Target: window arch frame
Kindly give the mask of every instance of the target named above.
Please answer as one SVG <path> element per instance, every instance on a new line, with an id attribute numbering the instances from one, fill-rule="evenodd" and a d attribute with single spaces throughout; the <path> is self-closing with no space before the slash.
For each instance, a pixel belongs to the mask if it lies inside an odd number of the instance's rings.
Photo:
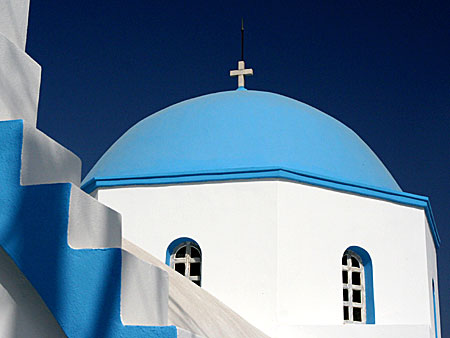
<path id="1" fill-rule="evenodd" d="M 361 303 L 363 303 L 363 309 L 361 315 L 363 320 L 361 322 L 350 321 L 350 312 L 349 315 L 349 320 L 344 319 L 344 323 L 359 324 L 375 324 L 375 318 L 373 282 L 373 270 L 371 258 L 367 251 L 360 247 L 356 246 L 349 246 L 344 252 L 341 258 L 348 254 L 353 254 L 359 261 L 361 269 L 361 280 L 360 284 L 361 288 L 364 292 L 361 293 Z M 342 289 L 345 289 L 344 276 L 343 272 L 341 277 L 342 283 Z M 346 303 L 344 296 L 345 291 L 343 291 L 343 311 Z M 348 297 L 348 301 L 351 301 L 351 295 L 349 292 Z M 344 271 L 344 267 L 341 261 L 341 270 Z"/>
<path id="2" fill-rule="evenodd" d="M 343 288 L 344 316 L 344 323 L 357 323 L 366 324 L 366 302 L 365 287 L 364 268 L 361 257 L 351 250 L 346 250 L 343 255 L 342 260 Z M 355 309 L 359 309 L 359 320 L 355 319 L 356 315 Z"/>
<path id="3" fill-rule="evenodd" d="M 201 287 L 202 277 L 202 252 L 200 247 L 198 243 L 194 240 L 190 238 L 186 237 L 181 237 L 171 242 L 166 251 L 166 264 L 179 273 L 183 275 L 197 285 Z M 198 264 L 198 269 L 195 274 L 191 274 L 191 269 L 193 264 Z M 176 265 L 183 264 L 184 266 L 184 274 L 179 270 L 183 268 L 181 266 L 177 269 Z M 184 254 L 178 256 L 177 254 L 185 248 Z M 198 251 L 194 258 L 192 254 L 193 251 Z"/>

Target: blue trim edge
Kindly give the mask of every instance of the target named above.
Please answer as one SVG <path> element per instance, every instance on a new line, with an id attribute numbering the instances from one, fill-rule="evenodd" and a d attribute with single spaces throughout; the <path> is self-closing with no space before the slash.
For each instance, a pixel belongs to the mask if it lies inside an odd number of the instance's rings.
<path id="1" fill-rule="evenodd" d="M 372 261 L 367 251 L 360 247 L 356 246 L 352 246 L 347 249 L 352 251 L 359 255 L 362 261 L 364 268 L 365 289 L 366 307 L 366 324 L 375 324 L 375 313 L 374 300 L 373 277 L 373 270 Z"/>
<path id="2" fill-rule="evenodd" d="M 435 288 L 434 283 L 434 279 L 432 279 L 432 284 L 433 300 L 434 318 L 434 324 L 435 334 L 435 338 L 438 338 L 438 331 L 437 322 L 436 305 Z"/>
<path id="3" fill-rule="evenodd" d="M 192 238 L 186 237 L 181 237 L 172 241 L 169 245 L 166 251 L 166 259 L 165 261 L 166 265 L 170 266 L 170 257 L 177 246 L 183 242 L 187 242 L 187 241 L 195 243 L 199 248 L 201 252 L 201 250 L 199 244 L 194 240 Z"/>
<path id="4" fill-rule="evenodd" d="M 173 173 L 165 175 L 126 176 L 110 177 L 94 177 L 84 184 L 82 188 L 85 192 L 90 193 L 101 187 L 108 187 L 138 185 L 150 185 L 215 181 L 274 178 L 279 179 L 285 179 L 318 186 L 340 191 L 348 192 L 402 204 L 419 207 L 424 209 L 427 217 L 436 248 L 439 248 L 441 243 L 432 211 L 430 202 L 428 197 L 402 192 L 378 188 L 371 186 L 365 186 L 349 182 L 338 181 L 327 177 L 322 177 L 304 172 L 300 172 L 292 169 L 279 167 L 270 167 L 266 168 L 247 168 L 231 170 L 225 170 L 213 172 L 203 172 Z"/>

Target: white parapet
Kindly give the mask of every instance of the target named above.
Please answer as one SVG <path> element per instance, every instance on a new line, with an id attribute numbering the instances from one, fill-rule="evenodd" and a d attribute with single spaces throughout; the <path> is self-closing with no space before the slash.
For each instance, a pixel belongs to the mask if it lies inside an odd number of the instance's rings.
<path id="1" fill-rule="evenodd" d="M 122 254 L 121 289 L 121 318 L 124 325 L 141 325 L 160 326 L 167 325 L 168 319 L 168 276 L 167 272 L 154 265 L 139 259 L 124 250 Z M 122 244 L 121 229 L 121 215 L 98 201 L 75 186 L 71 188 L 68 233 L 68 243 L 72 249 L 90 249 L 121 248 Z"/>
<path id="2" fill-rule="evenodd" d="M 22 50 L 25 50 L 27 32 L 29 7 L 29 0 L 0 0 L 0 34 L 2 34 Z"/>
<path id="3" fill-rule="evenodd" d="M 168 325 L 176 325 L 178 336 L 184 338 L 217 337 L 250 338 L 267 338 L 269 337 L 250 324 L 236 313 L 202 288 L 193 283 L 183 276 L 150 254 L 123 238 L 123 249 L 131 253 L 140 259 L 167 272 L 169 283 Z M 143 279 L 142 283 L 147 282 Z"/>
<path id="4" fill-rule="evenodd" d="M 169 282 L 167 272 L 154 265 L 148 263 L 125 251 L 122 252 L 122 276 L 121 299 L 121 312 L 122 322 L 126 325 L 139 325 L 160 326 L 167 325 L 168 320 Z"/>
<path id="5" fill-rule="evenodd" d="M 177 337 L 180 338 L 203 338 L 203 336 L 198 335 L 187 330 L 177 327 Z"/>
<path id="6" fill-rule="evenodd" d="M 121 248 L 121 215 L 115 211 L 107 207 L 81 190 L 77 186 L 72 186 L 70 200 L 68 235 L 68 242 L 70 246 L 75 249 L 92 248 Z"/>
<path id="7" fill-rule="evenodd" d="M 21 185 L 45 184 L 52 183 L 71 182 L 79 187 L 81 174 L 81 161 L 77 156 L 43 133 L 25 121 L 24 125 L 21 176 Z"/>
<path id="8" fill-rule="evenodd" d="M 4 35 L 0 33 L 0 120 L 6 120 L 23 119 L 35 126 L 36 124 L 39 95 L 41 74 L 41 67 L 21 49 Z"/>

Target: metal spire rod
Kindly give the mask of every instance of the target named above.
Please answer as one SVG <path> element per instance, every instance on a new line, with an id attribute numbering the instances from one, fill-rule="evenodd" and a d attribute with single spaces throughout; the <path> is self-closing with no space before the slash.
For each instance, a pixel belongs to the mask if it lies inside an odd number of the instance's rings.
<path id="1" fill-rule="evenodd" d="M 242 17 L 241 20 L 241 61 L 244 61 L 244 22 Z"/>
<path id="2" fill-rule="evenodd" d="M 242 17 L 241 24 L 241 59 L 238 63 L 238 69 L 236 70 L 231 70 L 230 72 L 230 76 L 237 76 L 238 78 L 238 89 L 245 89 L 245 83 L 244 76 L 249 75 L 253 75 L 253 69 L 247 69 L 245 68 L 244 55 L 244 26 L 243 19 Z"/>

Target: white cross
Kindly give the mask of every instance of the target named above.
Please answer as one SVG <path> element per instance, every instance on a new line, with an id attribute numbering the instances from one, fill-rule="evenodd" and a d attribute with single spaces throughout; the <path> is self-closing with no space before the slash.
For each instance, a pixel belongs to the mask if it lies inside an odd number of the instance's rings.
<path id="1" fill-rule="evenodd" d="M 230 75 L 231 77 L 236 76 L 238 76 L 238 87 L 244 87 L 245 83 L 244 76 L 247 75 L 253 75 L 253 69 L 245 69 L 245 62 L 243 61 L 239 61 L 238 64 L 238 70 L 232 70 L 230 71 Z"/>

